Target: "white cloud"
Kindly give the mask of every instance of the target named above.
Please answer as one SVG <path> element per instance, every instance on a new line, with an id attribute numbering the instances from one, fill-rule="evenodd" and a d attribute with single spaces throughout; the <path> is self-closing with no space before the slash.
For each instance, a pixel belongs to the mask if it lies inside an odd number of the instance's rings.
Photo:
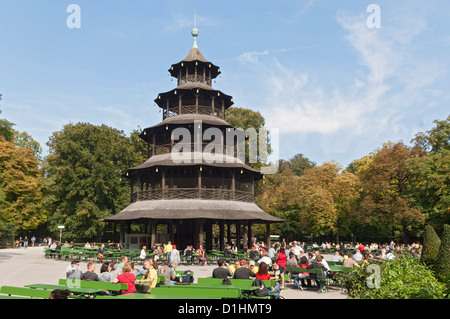
<path id="1" fill-rule="evenodd" d="M 261 92 L 263 104 L 258 106 L 266 119 L 266 126 L 280 129 L 280 134 L 302 134 L 319 134 L 320 138 L 316 143 L 324 154 L 346 153 L 356 147 L 370 147 L 369 151 L 377 147 L 388 138 L 395 141 L 409 135 L 415 126 L 401 121 L 411 113 L 422 111 L 432 100 L 444 94 L 434 87 L 438 78 L 446 73 L 445 64 L 429 59 L 414 51 L 415 41 L 427 27 L 426 20 L 421 18 L 411 27 L 411 18 L 402 21 L 398 18 L 394 27 L 381 27 L 381 29 L 371 29 L 367 27 L 365 15 L 352 16 L 340 12 L 336 18 L 345 33 L 344 37 L 356 58 L 356 68 L 349 71 L 354 72 L 352 81 L 338 83 L 334 88 L 326 89 L 321 84 L 320 74 L 311 71 L 307 72 L 282 64 L 269 50 L 243 53 L 239 58 L 240 63 L 249 63 L 255 65 L 266 73 L 262 77 L 267 88 Z M 340 81 L 338 73 L 335 81 Z M 348 79 L 348 74 L 342 78 Z"/>

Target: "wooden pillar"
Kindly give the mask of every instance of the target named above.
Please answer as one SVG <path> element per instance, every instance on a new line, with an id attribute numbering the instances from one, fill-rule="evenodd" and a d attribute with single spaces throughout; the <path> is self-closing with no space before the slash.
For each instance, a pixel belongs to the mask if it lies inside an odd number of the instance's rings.
<path id="1" fill-rule="evenodd" d="M 126 226 L 126 223 L 124 222 L 120 222 L 120 235 L 119 242 L 122 247 L 124 247 L 124 237 L 126 229 L 125 230 Z"/>
<path id="2" fill-rule="evenodd" d="M 212 250 L 213 244 L 213 239 L 212 232 L 213 222 L 209 220 L 207 221 L 206 222 L 206 239 L 205 250 L 207 251 Z"/>
<path id="3" fill-rule="evenodd" d="M 133 202 L 133 198 L 134 184 L 133 177 L 129 178 L 131 179 L 130 186 L 131 184 L 131 189 L 130 196 L 131 202 Z"/>
<path id="4" fill-rule="evenodd" d="M 201 199 L 202 191 L 202 167 L 200 166 L 198 173 L 198 198 Z"/>
<path id="5" fill-rule="evenodd" d="M 166 183 L 165 178 L 165 174 L 166 170 L 165 169 L 161 171 L 162 177 L 161 183 L 162 191 L 162 199 L 166 198 L 165 197 L 165 187 Z"/>
<path id="6" fill-rule="evenodd" d="M 255 187 L 254 183 L 255 185 L 254 180 L 254 176 L 252 172 L 251 177 L 251 187 L 252 201 L 254 201 L 254 192 L 255 188 L 254 185 Z"/>
<path id="7" fill-rule="evenodd" d="M 140 200 L 141 184 L 140 175 L 138 175 L 137 178 L 137 186 L 136 201 L 139 201 Z"/>
<path id="8" fill-rule="evenodd" d="M 224 100 L 222 97 L 221 101 L 222 99 L 222 119 L 225 119 L 225 106 L 224 103 L 225 105 Z"/>
<path id="9" fill-rule="evenodd" d="M 236 172 L 232 171 L 232 200 L 235 200 L 235 188 L 236 190 L 235 185 L 235 173 Z"/>
<path id="10" fill-rule="evenodd" d="M 198 235 L 199 245 L 203 245 L 203 235 L 204 229 L 203 224 L 203 220 L 199 220 L 199 231 Z"/>
<path id="11" fill-rule="evenodd" d="M 236 230 L 236 246 L 238 250 L 241 248 L 241 243 L 240 245 L 241 239 L 240 241 L 241 237 L 241 224 L 238 220 L 235 224 Z"/>
<path id="12" fill-rule="evenodd" d="M 251 227 L 252 223 L 251 221 L 248 221 L 248 247 L 250 250 L 253 244 L 252 235 L 252 231 Z"/>
<path id="13" fill-rule="evenodd" d="M 169 98 L 167 98 L 166 103 L 166 118 L 169 117 Z"/>
<path id="14" fill-rule="evenodd" d="M 266 247 L 271 247 L 271 242 L 270 237 L 271 233 L 270 228 L 270 223 L 268 222 L 266 222 Z"/>
<path id="15" fill-rule="evenodd" d="M 178 97 L 178 113 L 179 115 L 182 114 L 182 97 L 181 93 Z"/>
<path id="16" fill-rule="evenodd" d="M 211 97 L 212 101 L 211 102 L 211 111 L 212 113 L 210 114 L 214 116 L 215 108 L 215 95 L 212 95 Z"/>
<path id="17" fill-rule="evenodd" d="M 248 224 L 249 223 L 245 222 L 243 224 L 243 248 L 248 248 Z"/>
<path id="18" fill-rule="evenodd" d="M 220 250 L 223 251 L 224 249 L 224 222 L 222 219 L 219 223 L 219 242 Z"/>
<path id="19" fill-rule="evenodd" d="M 153 220 L 151 223 L 151 230 L 150 241 L 150 245 L 153 246 L 156 242 L 156 227 L 157 225 L 156 220 Z"/>
<path id="20" fill-rule="evenodd" d="M 152 156 L 155 156 L 156 154 L 156 133 L 155 131 L 152 135 Z"/>
<path id="21" fill-rule="evenodd" d="M 195 108 L 197 115 L 198 113 L 198 106 L 199 102 L 198 104 L 199 100 L 198 102 L 199 94 L 195 94 L 195 100 L 196 100 L 195 104 Z"/>

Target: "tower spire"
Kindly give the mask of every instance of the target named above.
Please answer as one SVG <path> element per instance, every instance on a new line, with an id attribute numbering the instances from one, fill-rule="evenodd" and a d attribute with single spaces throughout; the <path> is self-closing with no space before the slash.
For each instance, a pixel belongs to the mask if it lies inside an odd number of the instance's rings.
<path id="1" fill-rule="evenodd" d="M 198 48 L 196 39 L 199 33 L 197 28 L 196 27 L 196 11 L 195 9 L 194 18 L 194 28 L 192 29 L 191 34 L 193 36 L 194 40 L 193 44 L 193 48 Z"/>

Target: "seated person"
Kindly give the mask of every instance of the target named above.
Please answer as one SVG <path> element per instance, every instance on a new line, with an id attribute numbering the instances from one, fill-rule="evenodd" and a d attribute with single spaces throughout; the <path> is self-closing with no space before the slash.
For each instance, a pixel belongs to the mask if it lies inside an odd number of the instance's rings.
<path id="1" fill-rule="evenodd" d="M 241 260 L 240 263 L 240 267 L 235 270 L 233 275 L 233 279 L 246 279 L 255 278 L 256 276 L 256 274 L 246 267 L 246 263 L 247 264 L 245 260 Z"/>

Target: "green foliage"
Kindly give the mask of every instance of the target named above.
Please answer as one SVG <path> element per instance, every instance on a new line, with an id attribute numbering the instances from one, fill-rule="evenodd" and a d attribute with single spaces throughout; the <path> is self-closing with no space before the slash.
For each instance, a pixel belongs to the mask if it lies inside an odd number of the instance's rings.
<path id="1" fill-rule="evenodd" d="M 393 260 L 385 260 L 376 264 L 380 267 L 380 288 L 369 288 L 366 279 L 373 274 L 367 271 L 367 267 L 357 268 L 347 275 L 341 275 L 340 277 L 349 293 L 349 298 L 355 299 L 444 299 L 445 285 L 437 280 L 432 271 L 420 262 L 418 258 L 413 256 L 408 253 L 406 253 Z"/>
<path id="2" fill-rule="evenodd" d="M 423 262 L 430 267 L 434 265 L 439 252 L 439 248 L 441 244 L 441 241 L 439 237 L 436 233 L 434 229 L 431 225 L 427 225 L 424 232 L 423 237 L 423 249 L 421 257 L 422 262 Z"/>
<path id="3" fill-rule="evenodd" d="M 10 223 L 3 221 L 0 218 L 0 248 L 6 248 L 11 247 L 14 245 L 15 227 L 13 223 Z"/>
<path id="4" fill-rule="evenodd" d="M 248 130 L 254 129 L 257 137 L 256 144 L 254 139 L 248 134 L 248 140 L 245 144 L 245 162 L 250 166 L 256 169 L 260 169 L 262 165 L 269 165 L 268 161 L 268 157 L 271 153 L 269 134 L 267 137 L 266 145 L 260 145 L 260 141 L 259 137 L 261 130 L 265 125 L 265 120 L 261 113 L 259 112 L 244 108 L 231 107 L 226 110 L 226 116 L 225 118 L 227 122 L 237 129 Z M 256 163 L 250 163 L 250 150 L 256 151 Z"/>
<path id="5" fill-rule="evenodd" d="M 45 210 L 52 213 L 48 223 L 52 231 L 57 231 L 57 225 L 65 225 L 65 237 L 69 240 L 84 240 L 98 237 L 102 235 L 103 229 L 101 219 L 117 213 L 129 203 L 129 181 L 121 177 L 125 170 L 143 162 L 142 153 L 137 150 L 138 144 L 132 139 L 125 136 L 123 132 L 103 125 L 97 126 L 86 123 L 66 124 L 62 130 L 53 133 L 48 143 L 49 151 L 45 168 L 47 179 L 45 186 L 46 191 Z"/>
<path id="6" fill-rule="evenodd" d="M 38 161 L 32 150 L 25 147 L 19 147 L 10 142 L 0 137 L 0 220 L 6 221 L 13 224 L 16 229 L 34 229 L 40 224 L 45 221 L 46 215 L 41 211 L 42 197 L 42 179 L 41 172 Z"/>
<path id="7" fill-rule="evenodd" d="M 450 225 L 444 225 L 444 230 L 441 236 L 441 243 L 436 261 L 436 275 L 442 279 L 449 275 L 450 275 Z"/>

